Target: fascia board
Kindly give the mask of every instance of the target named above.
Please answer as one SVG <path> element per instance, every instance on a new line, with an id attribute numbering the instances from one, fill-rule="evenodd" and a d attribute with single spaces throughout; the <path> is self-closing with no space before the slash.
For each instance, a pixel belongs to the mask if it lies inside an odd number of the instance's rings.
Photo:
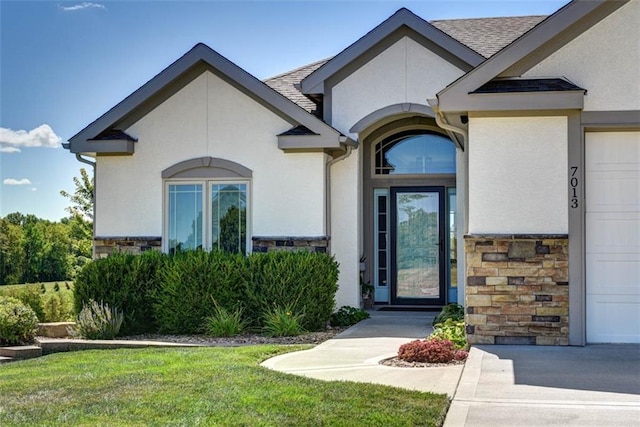
<path id="1" fill-rule="evenodd" d="M 408 27 L 471 66 L 475 67 L 484 61 L 484 57 L 451 37 L 408 10 L 403 8 L 326 63 L 301 81 L 300 87 L 303 94 L 324 94 L 324 82 L 336 73 L 402 26 Z"/>
<path id="2" fill-rule="evenodd" d="M 476 68 L 460 78 L 437 94 L 442 111 L 450 110 L 451 106 L 443 107 L 448 104 L 457 104 L 453 100 L 467 97 L 473 91 L 502 73 L 513 65 L 544 45 L 581 19 L 588 15 L 608 1 L 606 0 L 580 1 L 574 0 L 546 19 L 531 30 L 481 64 Z"/>
<path id="3" fill-rule="evenodd" d="M 278 135 L 278 148 L 282 150 L 294 150 L 317 149 L 333 149 L 340 148 L 340 142 L 339 138 L 333 138 L 321 135 Z"/>
<path id="4" fill-rule="evenodd" d="M 302 124 L 316 133 L 333 135 L 337 138 L 341 134 L 337 130 L 323 122 L 265 84 L 204 44 L 200 43 L 106 113 L 70 139 L 70 147 L 75 151 L 74 145 L 78 144 L 83 145 L 88 139 L 92 138 L 133 112 L 146 101 L 200 62 L 204 62 L 233 83 L 262 101 L 270 108 L 289 118 L 292 124 Z"/>
<path id="5" fill-rule="evenodd" d="M 575 91 L 548 92 L 507 93 L 489 94 L 472 94 L 461 97 L 450 96 L 445 99 L 441 99 L 439 107 L 441 111 L 452 112 L 477 111 L 503 111 L 510 110 L 514 111 L 535 110 L 561 110 L 582 109 L 584 104 L 584 90 L 577 90 Z"/>
<path id="6" fill-rule="evenodd" d="M 134 152 L 134 141 L 128 140 L 102 140 L 98 141 L 89 141 L 77 142 L 69 147 L 71 153 L 80 154 L 94 153 L 104 155 L 132 155 Z"/>

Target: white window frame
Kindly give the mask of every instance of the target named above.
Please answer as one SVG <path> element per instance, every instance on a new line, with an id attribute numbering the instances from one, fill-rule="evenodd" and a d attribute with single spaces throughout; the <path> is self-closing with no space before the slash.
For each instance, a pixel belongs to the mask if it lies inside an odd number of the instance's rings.
<path id="1" fill-rule="evenodd" d="M 212 251 L 212 243 L 211 204 L 211 194 L 213 185 L 230 185 L 239 184 L 246 185 L 246 254 L 250 254 L 252 250 L 251 238 L 252 234 L 252 199 L 251 179 L 181 179 L 168 179 L 164 181 L 163 210 L 163 226 L 162 249 L 164 253 L 169 253 L 169 185 L 201 185 L 203 190 L 203 222 L 202 226 L 203 240 L 203 249 L 207 251 Z"/>

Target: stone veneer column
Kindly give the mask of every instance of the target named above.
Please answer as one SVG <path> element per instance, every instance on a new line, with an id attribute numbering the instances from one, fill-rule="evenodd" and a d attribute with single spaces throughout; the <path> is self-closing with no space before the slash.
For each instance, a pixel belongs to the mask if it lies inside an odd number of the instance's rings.
<path id="1" fill-rule="evenodd" d="M 252 252 L 258 252 L 281 251 L 287 251 L 306 250 L 312 252 L 328 252 L 329 237 L 325 236 L 298 237 L 284 236 L 255 236 L 251 238 L 253 243 Z"/>
<path id="2" fill-rule="evenodd" d="M 95 249 L 94 258 L 98 259 L 107 257 L 114 252 L 125 252 L 135 254 L 139 254 L 147 250 L 154 250 L 161 251 L 162 241 L 161 237 L 149 236 L 134 237 L 130 236 L 110 236 L 108 237 L 94 237 L 94 247 Z"/>
<path id="3" fill-rule="evenodd" d="M 468 341 L 472 344 L 522 344 L 545 345 L 568 345 L 569 328 L 568 321 L 569 300 L 568 273 L 568 235 L 467 235 L 465 239 L 466 267 L 467 277 L 465 297 L 467 332 Z"/>

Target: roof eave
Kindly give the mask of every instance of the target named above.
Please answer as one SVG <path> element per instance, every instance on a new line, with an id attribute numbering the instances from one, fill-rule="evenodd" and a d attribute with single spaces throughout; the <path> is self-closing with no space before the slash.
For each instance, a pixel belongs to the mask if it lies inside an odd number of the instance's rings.
<path id="1" fill-rule="evenodd" d="M 494 93 L 484 93 L 470 94 L 460 97 L 454 96 L 439 100 L 438 107 L 442 112 L 501 111 L 550 110 L 561 110 L 582 109 L 584 105 L 584 90 L 575 90 L 571 91 L 518 92 Z"/>
<path id="2" fill-rule="evenodd" d="M 69 149 L 71 153 L 77 154 L 98 155 L 118 156 L 125 155 L 133 155 L 134 151 L 135 141 L 124 139 L 119 140 L 95 140 L 77 141 L 73 144 L 63 144 L 63 148 Z"/>
<path id="3" fill-rule="evenodd" d="M 576 24 L 583 20 L 590 21 L 596 19 L 602 19 L 629 0 L 613 1 L 602 0 L 584 1 L 575 0 L 560 9 L 541 23 L 488 59 L 473 70 L 463 76 L 437 94 L 441 111 L 466 111 L 465 104 L 472 105 L 476 102 L 471 100 L 472 92 L 484 84 L 497 77 L 504 77 L 504 72 L 529 56 L 535 56 L 538 62 L 583 32 L 589 27 L 586 23 L 583 28 L 577 28 Z M 567 29 L 573 29 L 569 37 L 561 37 Z"/>

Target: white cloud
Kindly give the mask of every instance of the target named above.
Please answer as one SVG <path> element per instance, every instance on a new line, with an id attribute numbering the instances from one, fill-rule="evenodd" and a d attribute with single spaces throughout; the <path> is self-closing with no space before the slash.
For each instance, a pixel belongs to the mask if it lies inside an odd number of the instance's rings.
<path id="1" fill-rule="evenodd" d="M 37 188 L 33 187 L 34 188 L 31 188 L 32 193 L 33 192 L 37 191 Z"/>
<path id="2" fill-rule="evenodd" d="M 14 130 L 0 127 L 0 143 L 10 145 L 24 147 L 49 147 L 54 148 L 59 147 L 62 140 L 60 137 L 56 135 L 52 128 L 48 124 L 43 124 L 29 131 L 21 130 Z"/>
<path id="3" fill-rule="evenodd" d="M 22 151 L 18 148 L 9 146 L 5 147 L 4 146 L 0 146 L 0 153 L 15 153 L 20 152 Z"/>
<path id="4" fill-rule="evenodd" d="M 106 10 L 105 6 L 101 4 L 89 2 L 84 2 L 82 3 L 70 6 L 65 6 L 59 5 L 60 8 L 64 11 L 75 11 L 90 8 L 96 8 Z"/>
<path id="5" fill-rule="evenodd" d="M 30 180 L 26 178 L 25 178 L 18 180 L 12 178 L 8 178 L 3 180 L 3 184 L 6 185 L 30 185 L 32 184 Z"/>

